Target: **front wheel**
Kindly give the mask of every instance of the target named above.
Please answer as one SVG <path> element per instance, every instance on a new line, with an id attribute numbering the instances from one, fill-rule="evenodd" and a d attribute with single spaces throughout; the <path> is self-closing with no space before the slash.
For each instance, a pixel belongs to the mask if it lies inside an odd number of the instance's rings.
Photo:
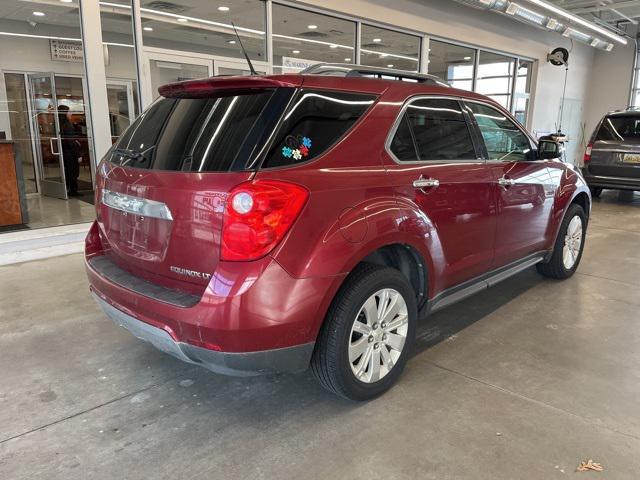
<path id="1" fill-rule="evenodd" d="M 415 292 L 403 274 L 395 269 L 375 265 L 365 264 L 358 267 L 345 282 L 333 302 L 317 341 L 311 364 L 312 371 L 322 386 L 332 392 L 352 400 L 369 400 L 388 390 L 400 376 L 412 349 L 417 319 L 417 309 Z"/>
<path id="2" fill-rule="evenodd" d="M 568 278 L 573 275 L 577 268 L 581 259 L 584 247 L 584 240 L 586 228 L 586 215 L 582 207 L 576 204 L 572 204 L 569 208 L 562 222 L 550 261 L 546 263 L 541 263 L 537 264 L 537 268 L 540 273 L 545 276 L 558 279 L 563 279 Z"/>

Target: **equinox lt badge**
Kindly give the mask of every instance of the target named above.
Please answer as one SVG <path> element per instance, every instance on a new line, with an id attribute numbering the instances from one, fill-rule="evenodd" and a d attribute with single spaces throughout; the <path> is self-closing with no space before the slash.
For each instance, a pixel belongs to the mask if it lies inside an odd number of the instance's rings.
<path id="1" fill-rule="evenodd" d="M 184 268 L 175 266 L 170 266 L 170 271 L 177 274 L 187 276 L 193 278 L 208 280 L 211 278 L 211 274 L 205 273 Z"/>

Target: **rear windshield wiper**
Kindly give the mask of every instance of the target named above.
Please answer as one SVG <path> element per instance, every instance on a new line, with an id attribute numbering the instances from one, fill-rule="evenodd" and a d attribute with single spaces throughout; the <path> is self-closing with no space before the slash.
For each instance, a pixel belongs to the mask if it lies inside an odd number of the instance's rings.
<path id="1" fill-rule="evenodd" d="M 152 146 L 141 152 L 129 149 L 123 148 L 116 148 L 113 150 L 113 154 L 122 157 L 120 158 L 125 160 L 120 162 L 122 166 L 126 166 L 131 160 L 134 163 L 142 163 L 148 161 L 147 154 L 156 146 Z"/>

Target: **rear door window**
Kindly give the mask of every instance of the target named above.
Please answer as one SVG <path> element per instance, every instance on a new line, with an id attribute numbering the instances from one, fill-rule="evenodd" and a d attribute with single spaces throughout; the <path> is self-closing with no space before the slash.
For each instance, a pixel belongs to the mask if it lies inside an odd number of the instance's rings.
<path id="1" fill-rule="evenodd" d="M 595 140 L 612 141 L 624 142 L 625 141 L 636 141 L 640 140 L 640 117 L 636 115 L 627 115 L 623 116 L 609 116 L 605 118 L 600 127 L 596 136 Z"/>
<path id="2" fill-rule="evenodd" d="M 476 159 L 476 154 L 469 127 L 466 121 L 458 101 L 450 99 L 418 99 L 408 105 L 391 142 L 390 149 L 398 161 L 452 161 Z"/>
<path id="3" fill-rule="evenodd" d="M 262 165 L 263 168 L 287 166 L 297 164 L 311 160 L 321 155 L 340 140 L 363 115 L 374 102 L 376 97 L 368 94 L 303 89 L 296 96 L 287 112 Z"/>
<path id="4" fill-rule="evenodd" d="M 111 161 L 120 165 L 146 169 L 193 172 L 216 172 L 245 169 L 267 140 L 281 115 L 293 91 L 289 89 L 276 89 L 252 94 L 211 98 L 185 99 L 164 98 L 157 101 L 131 125 L 111 150 Z"/>

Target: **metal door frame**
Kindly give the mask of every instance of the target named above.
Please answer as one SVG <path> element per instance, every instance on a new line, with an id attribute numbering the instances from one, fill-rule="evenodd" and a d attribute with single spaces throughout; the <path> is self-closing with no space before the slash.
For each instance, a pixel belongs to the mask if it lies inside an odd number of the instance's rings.
<path id="1" fill-rule="evenodd" d="M 35 154 L 34 160 L 37 165 L 36 171 L 39 171 L 39 179 L 38 190 L 40 195 L 49 196 L 66 200 L 68 199 L 66 184 L 66 176 L 60 131 L 60 127 L 57 108 L 58 102 L 55 83 L 55 72 L 26 73 L 28 84 L 29 102 L 31 111 L 32 145 L 34 146 Z M 50 181 L 44 178 L 44 169 L 40 134 L 38 122 L 38 112 L 35 102 L 34 79 L 48 77 L 49 77 L 51 89 L 51 100 L 54 107 L 54 121 L 58 153 L 53 153 L 53 138 L 50 138 L 50 142 L 52 153 L 58 157 L 62 183 L 62 190 L 59 182 Z M 52 191 L 47 189 L 52 187 Z"/>

